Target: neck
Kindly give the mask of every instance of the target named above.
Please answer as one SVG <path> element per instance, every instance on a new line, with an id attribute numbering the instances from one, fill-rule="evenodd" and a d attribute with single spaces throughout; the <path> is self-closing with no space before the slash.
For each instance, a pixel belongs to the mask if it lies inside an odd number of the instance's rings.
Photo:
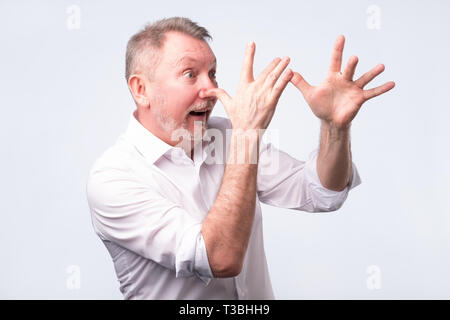
<path id="1" fill-rule="evenodd" d="M 138 122 L 145 128 L 149 131 L 154 135 L 163 141 L 172 146 L 178 146 L 183 149 L 187 156 L 193 160 L 194 156 L 194 146 L 202 142 L 200 141 L 196 141 L 179 136 L 179 140 L 172 140 L 171 138 L 173 135 L 173 130 L 169 133 L 158 126 L 157 121 L 150 121 L 148 117 L 142 116 L 136 109 L 133 114 Z M 183 141 L 190 141 L 184 144 Z"/>

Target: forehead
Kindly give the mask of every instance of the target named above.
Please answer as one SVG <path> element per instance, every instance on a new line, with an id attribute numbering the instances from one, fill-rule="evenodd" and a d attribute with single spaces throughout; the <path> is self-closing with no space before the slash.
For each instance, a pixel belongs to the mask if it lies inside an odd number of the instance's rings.
<path id="1" fill-rule="evenodd" d="M 210 65 L 216 63 L 216 58 L 214 54 L 206 41 L 202 40 L 177 32 L 168 32 L 162 50 L 162 62 L 171 66 L 176 67 L 188 63 L 198 63 Z"/>

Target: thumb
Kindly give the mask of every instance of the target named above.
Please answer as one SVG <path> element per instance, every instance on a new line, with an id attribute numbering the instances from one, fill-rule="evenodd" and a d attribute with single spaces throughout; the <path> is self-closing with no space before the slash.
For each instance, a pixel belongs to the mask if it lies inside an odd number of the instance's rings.
<path id="1" fill-rule="evenodd" d="M 204 90 L 203 94 L 204 94 L 205 97 L 216 97 L 221 101 L 224 106 L 229 106 L 227 105 L 231 104 L 232 99 L 225 90 L 224 90 L 220 88 L 212 88 L 210 89 Z"/>
<path id="2" fill-rule="evenodd" d="M 297 72 L 294 72 L 294 74 L 291 80 L 290 80 L 292 84 L 298 88 L 304 96 L 307 96 L 307 94 L 311 87 L 309 83 Z"/>

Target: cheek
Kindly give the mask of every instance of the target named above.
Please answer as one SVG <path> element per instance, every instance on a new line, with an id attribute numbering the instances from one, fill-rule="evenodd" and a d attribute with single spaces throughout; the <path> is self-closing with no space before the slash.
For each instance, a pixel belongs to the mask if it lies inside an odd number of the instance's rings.
<path id="1" fill-rule="evenodd" d="M 196 101 L 198 96 L 195 89 L 191 86 L 181 85 L 167 87 L 165 91 L 164 89 L 164 94 L 167 100 L 166 106 L 168 110 L 174 118 L 183 118 L 185 114 L 187 109 Z"/>

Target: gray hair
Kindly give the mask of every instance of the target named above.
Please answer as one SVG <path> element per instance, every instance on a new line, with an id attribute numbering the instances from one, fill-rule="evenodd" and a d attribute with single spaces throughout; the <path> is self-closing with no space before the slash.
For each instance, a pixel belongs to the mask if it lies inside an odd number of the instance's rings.
<path id="1" fill-rule="evenodd" d="M 138 70 L 142 66 L 147 67 L 146 73 L 154 66 L 157 64 L 158 58 L 157 54 L 159 49 L 161 49 L 165 40 L 165 33 L 171 31 L 177 31 L 191 36 L 198 39 L 206 41 L 208 39 L 212 40 L 212 38 L 207 30 L 191 20 L 184 17 L 172 17 L 159 20 L 153 23 L 147 25 L 140 31 L 131 37 L 127 44 L 126 57 L 125 77 L 127 81 L 132 74 L 142 70 Z M 147 75 L 151 78 L 151 73 Z"/>

